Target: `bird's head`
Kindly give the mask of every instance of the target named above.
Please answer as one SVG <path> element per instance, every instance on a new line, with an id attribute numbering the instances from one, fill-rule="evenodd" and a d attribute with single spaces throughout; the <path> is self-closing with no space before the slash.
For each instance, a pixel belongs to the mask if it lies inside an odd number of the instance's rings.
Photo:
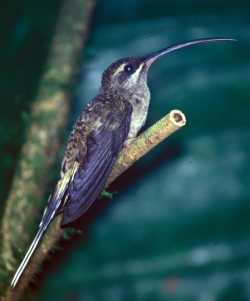
<path id="1" fill-rule="evenodd" d="M 129 91 L 134 92 L 134 90 L 140 89 L 141 85 L 146 85 L 147 77 L 147 66 L 144 61 L 143 57 L 129 57 L 127 58 L 123 58 L 111 64 L 104 72 L 102 78 L 102 90 L 111 90 L 115 92 L 119 92 L 123 93 Z"/>
<path id="2" fill-rule="evenodd" d="M 136 93 L 136 91 L 141 90 L 145 87 L 147 88 L 147 74 L 148 70 L 152 63 L 165 54 L 176 50 L 185 47 L 196 44 L 211 42 L 222 41 L 235 41 L 234 39 L 222 38 L 206 38 L 202 39 L 198 39 L 177 44 L 170 46 L 155 52 L 149 54 L 145 56 L 137 57 L 130 57 L 121 59 L 111 64 L 104 72 L 102 78 L 102 82 L 101 91 L 110 91 L 118 93 Z"/>

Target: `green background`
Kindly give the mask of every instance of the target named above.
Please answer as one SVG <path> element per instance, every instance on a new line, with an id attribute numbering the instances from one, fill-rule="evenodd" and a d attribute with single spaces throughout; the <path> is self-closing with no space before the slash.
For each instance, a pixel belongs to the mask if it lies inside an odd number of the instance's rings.
<path id="1" fill-rule="evenodd" d="M 250 24 L 249 19 L 250 5 L 248 1 L 176 1 L 150 0 L 125 1 L 108 0 L 99 2 L 93 16 L 89 38 L 82 55 L 82 64 L 79 68 L 79 84 L 76 90 L 72 110 L 71 123 L 89 100 L 97 94 L 102 73 L 106 66 L 121 57 L 145 54 L 175 43 L 201 37 L 223 36 L 236 38 L 238 43 L 217 43 L 190 47 L 165 56 L 151 67 L 148 79 L 152 99 L 146 127 L 153 123 L 170 110 L 176 108 L 183 110 L 187 118 L 187 125 L 172 137 L 160 145 L 117 180 L 111 189 L 119 191 L 112 200 L 99 200 L 86 216 L 87 223 L 82 225 L 83 234 L 63 243 L 61 250 L 46 263 L 36 289 L 40 300 L 82 300 L 86 301 L 107 300 L 162 300 L 237 301 L 250 300 L 250 161 L 249 157 L 250 141 L 249 102 L 250 90 Z M 2 201 L 6 197 L 28 121 L 29 108 L 37 91 L 37 87 L 45 62 L 49 44 L 60 1 L 27 1 L 24 3 L 9 0 L 2 10 L 5 14 L 1 21 L 1 74 L 0 81 L 1 104 L 0 117 L 1 187 L 0 194 Z"/>

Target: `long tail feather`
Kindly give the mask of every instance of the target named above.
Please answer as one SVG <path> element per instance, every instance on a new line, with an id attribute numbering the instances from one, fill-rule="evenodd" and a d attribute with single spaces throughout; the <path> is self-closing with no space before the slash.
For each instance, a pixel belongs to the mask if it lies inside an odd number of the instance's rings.
<path id="1" fill-rule="evenodd" d="M 53 194 L 49 197 L 48 201 L 48 205 L 45 209 L 41 222 L 39 226 L 39 229 L 24 258 L 17 270 L 12 280 L 11 285 L 14 288 L 19 280 L 26 267 L 36 248 L 43 234 L 56 213 L 57 213 L 61 203 L 65 195 L 66 190 L 71 179 L 73 172 L 75 172 L 78 165 L 76 165 L 73 170 L 69 171 L 69 178 L 66 176 L 64 177 L 59 181 Z M 66 198 L 67 200 L 67 195 Z"/>
<path id="2" fill-rule="evenodd" d="M 15 274 L 11 283 L 11 286 L 14 288 L 27 265 L 31 257 L 39 242 L 46 228 L 47 227 L 41 227 L 38 231 L 34 239 L 25 256 L 18 269 Z"/>
<path id="3" fill-rule="evenodd" d="M 43 234 L 47 228 L 50 222 L 54 216 L 56 211 L 58 207 L 59 201 L 58 203 L 57 201 L 56 206 L 52 207 L 52 210 L 48 210 L 48 206 L 45 210 L 39 227 L 39 229 L 25 256 L 17 270 L 12 280 L 11 285 L 14 288 L 26 267 L 36 248 Z M 48 201 L 52 200 L 51 199 L 51 196 L 50 196 Z"/>

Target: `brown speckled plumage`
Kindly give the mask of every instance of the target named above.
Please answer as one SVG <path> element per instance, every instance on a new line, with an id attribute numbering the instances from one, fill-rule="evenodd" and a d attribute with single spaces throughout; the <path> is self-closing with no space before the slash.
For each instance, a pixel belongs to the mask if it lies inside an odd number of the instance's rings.
<path id="1" fill-rule="evenodd" d="M 65 172 L 61 175 L 63 180 L 68 170 L 72 170 L 77 162 L 78 168 L 75 172 L 73 178 L 67 182 L 68 188 L 65 196 L 67 200 L 62 209 L 63 212 L 62 225 L 67 224 L 71 222 L 83 214 L 97 197 L 106 182 L 109 172 L 128 135 L 132 110 L 131 104 L 121 97 L 112 97 L 107 93 L 98 96 L 91 102 L 81 114 L 75 124 L 69 138 L 62 168 Z M 103 176 L 100 178 L 100 173 Z"/>

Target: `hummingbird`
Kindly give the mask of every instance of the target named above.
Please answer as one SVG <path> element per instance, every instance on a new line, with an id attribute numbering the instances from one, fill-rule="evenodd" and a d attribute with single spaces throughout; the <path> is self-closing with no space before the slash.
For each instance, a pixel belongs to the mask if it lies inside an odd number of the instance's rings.
<path id="1" fill-rule="evenodd" d="M 40 223 L 38 231 L 25 256 L 13 278 L 10 286 L 15 287 L 19 280 L 48 225 L 56 214 L 62 213 L 61 226 L 66 226 L 82 216 L 93 203 L 103 189 L 118 155 L 122 148 L 134 139 L 146 121 L 150 99 L 150 92 L 147 83 L 147 76 L 149 68 L 156 60 L 166 54 L 179 49 L 196 44 L 223 41 L 235 41 L 234 39 L 217 37 L 203 38 L 179 43 L 162 49 L 144 56 L 130 57 L 120 59 L 111 64 L 104 72 L 102 76 L 101 86 L 98 94 L 79 115 L 69 136 L 64 157 L 62 161 L 60 176 L 54 191 L 50 195 Z"/>

